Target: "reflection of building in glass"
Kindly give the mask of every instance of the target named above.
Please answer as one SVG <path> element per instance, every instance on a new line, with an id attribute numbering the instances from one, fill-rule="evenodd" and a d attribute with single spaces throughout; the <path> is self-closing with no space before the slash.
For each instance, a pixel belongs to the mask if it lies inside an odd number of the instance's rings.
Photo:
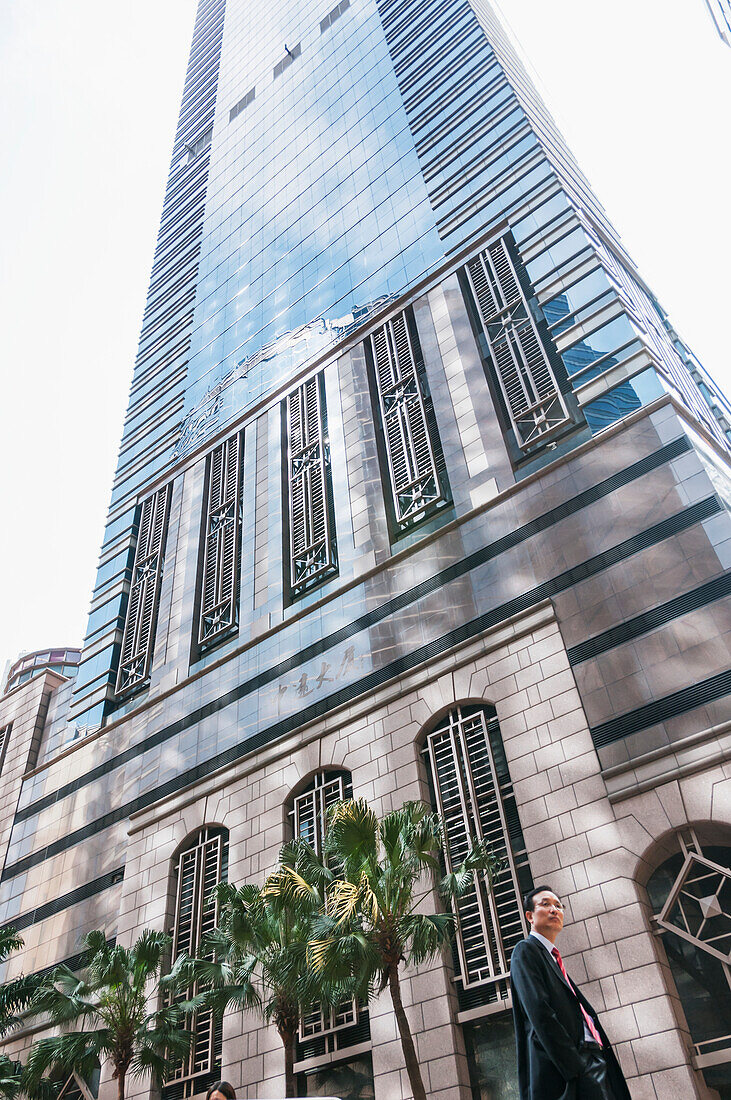
<path id="1" fill-rule="evenodd" d="M 731 534 L 730 407 L 653 299 L 569 153 L 485 0 L 301 0 L 200 0 L 131 393 L 82 658 L 75 679 L 60 683 L 44 666 L 4 697 L 0 709 L 0 921 L 16 924 L 26 940 L 26 971 L 76 956 L 79 935 L 94 925 L 124 937 L 145 926 L 172 928 L 177 951 L 196 946 L 214 913 L 205 900 L 216 878 L 260 883 L 293 833 L 321 848 L 328 807 L 341 796 L 367 796 L 380 812 L 418 797 L 445 817 L 444 864 L 457 864 L 470 835 L 485 836 L 505 860 L 491 890 L 481 881 L 459 902 L 453 959 L 412 974 L 405 988 L 429 1095 L 441 1100 L 514 1094 L 508 961 L 524 929 L 519 894 L 532 881 L 549 881 L 565 900 L 573 928 L 564 950 L 569 968 L 586 975 L 637 1095 L 725 1097 L 731 1088 L 731 1041 L 714 1016 L 725 963 L 710 950 L 728 921 L 726 772 L 731 732 L 728 609 Z M 369 1005 L 308 1006 L 294 1052 L 301 1094 L 398 1100 L 404 1095 L 389 1005 L 379 997 Z M 247 1095 L 281 1094 L 282 1062 L 278 1041 L 251 1016 L 229 1015 L 222 1028 L 201 1011 L 191 1056 L 164 1087 L 164 1100 L 198 1096 L 221 1070 Z M 686 927 L 675 910 L 688 889 L 694 893 Z"/>

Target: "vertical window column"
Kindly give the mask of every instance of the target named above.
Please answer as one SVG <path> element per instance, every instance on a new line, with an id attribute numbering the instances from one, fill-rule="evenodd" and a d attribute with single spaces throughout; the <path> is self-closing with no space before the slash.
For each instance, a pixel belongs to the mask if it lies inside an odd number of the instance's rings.
<path id="1" fill-rule="evenodd" d="M 12 724 L 8 724 L 1 728 L 0 729 L 0 775 L 2 772 L 6 753 L 12 727 Z"/>
<path id="2" fill-rule="evenodd" d="M 336 1009 L 328 1009 L 319 1004 L 311 1005 L 302 1015 L 298 1036 L 300 1057 L 322 1055 L 343 1049 L 369 1038 L 369 1028 L 367 1006 L 359 1007 L 355 1000 L 345 1002 Z M 294 797 L 290 812 L 294 837 L 305 841 L 322 857 L 330 807 L 352 797 L 352 778 L 349 772 L 319 772 L 302 792 Z"/>
<path id="3" fill-rule="evenodd" d="M 393 516 L 396 528 L 404 531 L 423 518 L 448 497 L 446 477 L 441 449 L 433 419 L 424 380 L 420 372 L 421 354 L 416 333 L 403 311 L 372 334 L 369 339 L 384 445 Z"/>
<path id="4" fill-rule="evenodd" d="M 509 960 L 513 947 L 526 934 L 521 902 L 522 888 L 530 888 L 530 875 L 512 787 L 496 719 L 490 719 L 482 707 L 456 707 L 428 737 L 425 749 L 436 808 L 444 821 L 444 858 L 449 873 L 463 861 L 474 838 L 486 841 L 502 862 L 502 869 L 494 875 L 491 888 L 482 876 L 477 874 L 473 887 L 455 903 L 457 930 L 456 945 L 459 964 L 460 1001 L 465 1008 L 465 994 L 470 990 L 469 1005 L 497 1003 L 507 998 L 509 991 Z"/>
<path id="5" fill-rule="evenodd" d="M 242 511 L 242 474 L 243 432 L 219 444 L 208 457 L 206 482 L 203 559 L 200 587 L 200 607 L 198 641 L 201 648 L 212 646 L 236 629 L 238 620 Z"/>
<path id="6" fill-rule="evenodd" d="M 285 403 L 285 427 L 287 447 L 286 484 L 288 503 L 288 563 L 290 596 L 295 598 L 337 571 L 337 555 L 332 502 L 332 485 L 323 374 L 319 373 L 287 396 Z"/>
<path id="7" fill-rule="evenodd" d="M 218 882 L 226 880 L 228 864 L 228 832 L 220 828 L 202 828 L 179 855 L 175 865 L 175 914 L 173 928 L 173 961 L 184 952 L 194 958 L 198 954 L 203 936 L 215 928 L 218 917 L 218 906 L 209 904 L 210 893 Z M 220 1072 L 221 1058 L 221 1029 L 210 1009 L 201 1009 L 187 1019 L 185 1026 L 194 1032 L 195 1039 L 188 1054 L 165 1084 L 164 1097 L 168 1100 L 180 1100 L 206 1090 Z M 196 985 L 185 991 L 183 1000 L 197 995 L 201 990 Z"/>
<path id="8" fill-rule="evenodd" d="M 467 264 L 466 271 L 494 368 L 519 448 L 529 450 L 571 422 L 545 347 L 521 285 L 521 277 L 527 283 L 527 277 L 511 235 L 496 241 Z"/>
<path id="9" fill-rule="evenodd" d="M 147 498 L 139 507 L 138 534 L 116 686 L 116 695 L 122 695 L 145 684 L 148 679 L 153 651 L 171 495 L 171 484 Z"/>

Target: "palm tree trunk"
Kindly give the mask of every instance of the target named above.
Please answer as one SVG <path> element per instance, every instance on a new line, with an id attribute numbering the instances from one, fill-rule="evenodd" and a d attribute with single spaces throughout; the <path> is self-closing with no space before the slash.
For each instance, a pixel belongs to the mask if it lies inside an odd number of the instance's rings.
<path id="1" fill-rule="evenodd" d="M 117 1100 L 125 1100 L 125 1081 L 126 1075 L 123 1071 L 117 1075 Z"/>
<path id="2" fill-rule="evenodd" d="M 398 968 L 398 963 L 392 963 L 389 968 L 388 975 L 390 993 L 396 1017 L 409 1080 L 413 1094 L 414 1100 L 427 1100 L 425 1089 L 412 1035 L 402 1001 Z"/>
<path id="3" fill-rule="evenodd" d="M 296 1082 L 294 1071 L 294 1055 L 295 1037 L 293 1032 L 284 1030 L 279 1032 L 284 1046 L 285 1060 L 285 1097 L 289 1098 L 297 1096 Z"/>

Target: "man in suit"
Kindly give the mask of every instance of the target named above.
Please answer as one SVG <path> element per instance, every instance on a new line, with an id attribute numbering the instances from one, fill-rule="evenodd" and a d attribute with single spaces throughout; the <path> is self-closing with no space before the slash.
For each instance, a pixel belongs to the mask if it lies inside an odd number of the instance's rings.
<path id="1" fill-rule="evenodd" d="M 561 901 L 549 886 L 540 885 L 525 896 L 523 903 L 531 933 L 514 947 L 510 967 L 518 1065 L 520 1100 L 631 1100 L 629 1091 L 614 1053 L 593 1009 L 569 978 L 555 942 L 563 927 L 564 913 Z"/>

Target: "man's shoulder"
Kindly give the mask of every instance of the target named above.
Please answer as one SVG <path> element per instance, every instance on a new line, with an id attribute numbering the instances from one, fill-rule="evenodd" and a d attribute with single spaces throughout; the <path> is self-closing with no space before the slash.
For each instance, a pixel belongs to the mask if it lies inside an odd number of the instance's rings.
<path id="1" fill-rule="evenodd" d="M 529 935 L 518 942 L 513 949 L 511 956 L 511 969 L 514 962 L 519 962 L 525 958 L 536 957 L 532 954 L 538 949 L 538 951 L 542 950 L 540 943 L 533 937 Z"/>

